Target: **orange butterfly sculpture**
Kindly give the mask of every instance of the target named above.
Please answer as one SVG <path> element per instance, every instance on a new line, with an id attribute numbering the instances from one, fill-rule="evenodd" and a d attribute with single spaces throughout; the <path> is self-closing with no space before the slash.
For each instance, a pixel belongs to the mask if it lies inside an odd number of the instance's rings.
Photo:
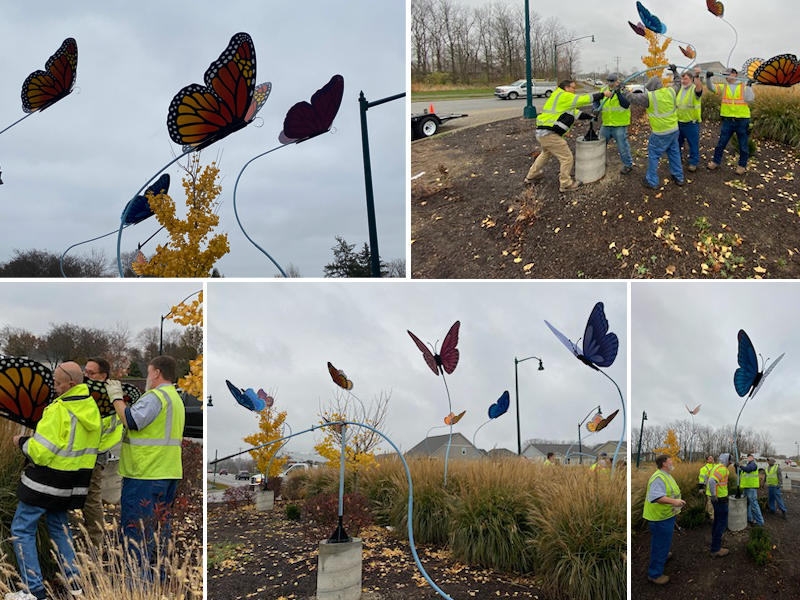
<path id="1" fill-rule="evenodd" d="M 53 376 L 51 371 L 39 363 L 29 359 L 0 356 L 0 416 L 4 417 L 33 429 L 41 418 L 44 409 L 55 395 L 54 390 Z"/>
<path id="2" fill-rule="evenodd" d="M 688 412 L 693 415 L 697 415 L 699 411 L 701 405 L 699 405 L 694 409 L 688 409 L 690 408 L 686 405 L 685 405 L 687 409 Z"/>
<path id="3" fill-rule="evenodd" d="M 462 411 L 460 414 L 456 415 L 452 412 L 448 413 L 450 414 L 444 418 L 445 425 L 454 425 L 458 423 L 464 415 L 466 411 Z"/>
<path id="4" fill-rule="evenodd" d="M 685 56 L 690 59 L 695 59 L 696 57 L 696 52 L 693 47 L 689 45 L 685 48 L 681 46 L 679 46 L 679 48 L 684 55 Z"/>
<path id="5" fill-rule="evenodd" d="M 144 254 L 139 250 L 135 259 L 131 264 L 131 268 L 137 276 L 142 276 L 144 273 L 144 268 L 148 265 L 148 261 Z"/>
<path id="6" fill-rule="evenodd" d="M 346 390 L 351 390 L 353 387 L 353 382 L 347 378 L 345 374 L 342 370 L 338 370 L 329 362 L 327 363 L 329 372 L 334 382 L 340 387 Z"/>
<path id="7" fill-rule="evenodd" d="M 603 418 L 601 413 L 597 413 L 592 420 L 587 423 L 586 428 L 591 432 L 595 432 L 598 425 L 602 420 Z"/>
<path id="8" fill-rule="evenodd" d="M 75 83 L 78 58 L 77 41 L 73 38 L 67 38 L 56 52 L 46 62 L 44 71 L 38 70 L 30 74 L 23 83 L 21 96 L 24 113 L 30 113 L 46 109 L 71 93 Z"/>
<path id="9" fill-rule="evenodd" d="M 707 9 L 713 14 L 718 17 L 722 17 L 724 14 L 724 6 L 721 1 L 715 0 L 706 0 L 707 5 Z"/>
<path id="10" fill-rule="evenodd" d="M 606 418 L 601 420 L 597 425 L 595 431 L 598 432 L 607 427 L 617 414 L 619 411 L 619 409 L 612 413 Z"/>
<path id="11" fill-rule="evenodd" d="M 800 83 L 800 62 L 794 54 L 781 54 L 761 63 L 755 70 L 752 77 L 755 81 L 762 84 L 783 87 L 790 87 L 796 84 Z"/>

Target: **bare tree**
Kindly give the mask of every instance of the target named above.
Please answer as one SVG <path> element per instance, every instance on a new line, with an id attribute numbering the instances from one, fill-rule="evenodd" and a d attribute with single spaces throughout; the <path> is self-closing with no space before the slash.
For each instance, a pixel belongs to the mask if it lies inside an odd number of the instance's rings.
<path id="1" fill-rule="evenodd" d="M 6 355 L 17 357 L 32 357 L 36 351 L 39 341 L 38 337 L 31 332 L 23 328 L 6 325 L 0 331 L 0 348 Z"/>

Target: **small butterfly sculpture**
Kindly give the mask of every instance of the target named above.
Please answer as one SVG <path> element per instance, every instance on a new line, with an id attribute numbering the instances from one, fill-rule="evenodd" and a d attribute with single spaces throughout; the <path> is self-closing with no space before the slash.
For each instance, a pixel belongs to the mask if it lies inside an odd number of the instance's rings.
<path id="1" fill-rule="evenodd" d="M 131 266 L 132 269 L 137 276 L 143 276 L 145 268 L 149 262 L 144 254 L 138 249 L 136 258 L 132 261 Z"/>
<path id="2" fill-rule="evenodd" d="M 462 418 L 465 414 L 466 411 L 462 411 L 460 414 L 456 415 L 452 412 L 448 413 L 450 414 L 444 418 L 444 423 L 447 425 L 454 425 L 458 423 Z"/>
<path id="3" fill-rule="evenodd" d="M 599 423 L 603 420 L 602 414 L 598 412 L 586 425 L 587 430 L 591 432 L 595 432 Z"/>
<path id="4" fill-rule="evenodd" d="M 595 432 L 598 432 L 605 428 L 612 421 L 619 411 L 620 409 L 616 410 L 607 417 L 603 419 L 596 425 Z"/>
<path id="5" fill-rule="evenodd" d="M 712 14 L 718 17 L 723 17 L 724 13 L 724 7 L 723 3 L 717 0 L 706 0 L 707 8 Z"/>
<path id="6" fill-rule="evenodd" d="M 633 23 L 629 21 L 629 25 L 633 30 L 634 32 L 643 37 L 647 36 L 646 35 L 646 29 L 642 23 L 640 22 L 634 25 Z"/>
<path id="7" fill-rule="evenodd" d="M 693 409 L 689 409 L 689 407 L 685 405 L 687 409 L 688 412 L 693 415 L 697 415 L 699 411 L 701 405 L 699 405 Z"/>
<path id="8" fill-rule="evenodd" d="M 608 367 L 612 365 L 617 355 L 619 344 L 616 334 L 608 332 L 608 322 L 604 314 L 603 302 L 599 302 L 594 306 L 587 323 L 583 338 L 582 351 L 565 336 L 545 320 L 546 324 L 561 342 L 580 360 L 588 366 L 596 370 L 600 367 Z"/>
<path id="9" fill-rule="evenodd" d="M 334 382 L 340 387 L 346 390 L 352 390 L 353 386 L 353 382 L 347 378 L 343 370 L 338 370 L 329 362 L 327 363 L 329 372 Z"/>
<path id="10" fill-rule="evenodd" d="M 255 412 L 260 412 L 266 408 L 266 403 L 260 398 L 256 394 L 250 387 L 246 390 L 237 388 L 230 381 L 226 380 L 226 384 L 234 397 L 239 404 L 249 410 Z"/>
<path id="11" fill-rule="evenodd" d="M 457 348 L 460 325 L 460 321 L 456 321 L 451 327 L 444 339 L 440 353 L 433 352 L 416 336 L 411 332 L 407 330 L 407 332 L 422 353 L 425 361 L 434 374 L 438 376 L 440 372 L 450 374 L 454 372 L 459 360 L 459 352 Z"/>
<path id="12" fill-rule="evenodd" d="M 495 419 L 504 414 L 508 411 L 510 404 L 510 397 L 508 391 L 504 391 L 499 399 L 489 407 L 488 412 L 489 419 Z"/>
<path id="13" fill-rule="evenodd" d="M 695 59 L 696 57 L 696 53 L 693 47 L 692 46 L 688 46 L 685 48 L 681 46 L 679 46 L 679 48 L 684 55 L 686 57 L 690 59 Z"/>
<path id="14" fill-rule="evenodd" d="M 734 386 L 739 396 L 743 397 L 749 393 L 748 398 L 754 398 L 767 376 L 783 357 L 785 353 L 780 355 L 770 366 L 763 371 L 759 371 L 758 359 L 752 343 L 744 330 L 738 331 L 738 360 L 739 368 L 735 371 L 734 378 Z"/>
<path id="15" fill-rule="evenodd" d="M 258 389 L 257 396 L 265 402 L 266 407 L 272 407 L 274 404 L 274 398 L 266 393 L 263 389 Z"/>
<path id="16" fill-rule="evenodd" d="M 71 93 L 75 84 L 78 59 L 77 41 L 73 38 L 67 38 L 56 52 L 47 60 L 44 71 L 38 70 L 30 74 L 23 83 L 21 96 L 24 113 L 32 113 L 36 111 L 42 111 L 51 106 Z"/>
<path id="17" fill-rule="evenodd" d="M 138 196 L 129 202 L 130 210 L 126 204 L 127 214 L 125 218 L 125 223 L 130 225 L 139 223 L 154 215 L 149 203 L 147 196 L 151 193 L 156 196 L 162 193 L 167 194 L 169 190 L 170 182 L 170 175 L 165 173 L 150 186 L 147 189 L 144 194 Z M 122 215 L 125 215 L 125 211 L 123 211 Z"/>
<path id="18" fill-rule="evenodd" d="M 328 132 L 331 128 L 340 107 L 344 90 L 344 78 L 340 75 L 334 75 L 329 82 L 313 95 L 310 103 L 305 101 L 297 103 L 290 108 L 285 118 L 283 129 L 279 136 L 279 141 L 283 144 L 298 143 Z"/>

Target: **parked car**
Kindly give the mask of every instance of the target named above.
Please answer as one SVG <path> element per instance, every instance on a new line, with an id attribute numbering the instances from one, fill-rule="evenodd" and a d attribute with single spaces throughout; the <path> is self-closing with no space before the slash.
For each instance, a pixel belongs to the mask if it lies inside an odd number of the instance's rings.
<path id="1" fill-rule="evenodd" d="M 251 476 L 250 479 L 250 483 L 253 485 L 260 485 L 263 481 L 263 476 L 260 472 L 256 474 Z"/>
<path id="2" fill-rule="evenodd" d="M 602 86 L 604 85 L 602 81 L 600 80 L 595 80 L 594 83 L 594 85 L 598 86 Z"/>
<path id="3" fill-rule="evenodd" d="M 508 99 L 513 100 L 523 96 L 527 96 L 527 80 L 521 79 L 508 85 L 495 87 L 495 96 L 501 99 Z M 557 85 L 553 82 L 542 82 L 532 81 L 532 85 L 531 92 L 533 96 L 542 97 L 548 97 L 555 92 Z"/>
<path id="4" fill-rule="evenodd" d="M 625 86 L 627 90 L 632 93 L 644 93 L 645 89 L 643 85 L 639 84 L 629 84 Z"/>
<path id="5" fill-rule="evenodd" d="M 226 469 L 221 469 L 218 474 L 221 475 L 228 475 L 228 470 Z"/>
<path id="6" fill-rule="evenodd" d="M 289 473 L 301 470 L 305 470 L 310 468 L 308 464 L 304 463 L 293 463 L 286 468 L 283 472 L 278 475 L 278 477 L 283 478 L 288 477 Z"/>
<path id="7" fill-rule="evenodd" d="M 249 471 L 243 470 L 241 472 L 240 470 L 236 476 L 236 480 L 246 480 L 250 479 L 250 475 Z"/>

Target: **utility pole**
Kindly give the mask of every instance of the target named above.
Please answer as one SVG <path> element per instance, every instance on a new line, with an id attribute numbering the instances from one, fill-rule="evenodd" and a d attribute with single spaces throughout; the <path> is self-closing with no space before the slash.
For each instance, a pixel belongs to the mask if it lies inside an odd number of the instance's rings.
<path id="1" fill-rule="evenodd" d="M 615 55 L 614 59 L 616 63 L 616 72 L 619 73 L 619 65 L 621 58 L 622 57 L 616 56 Z"/>

